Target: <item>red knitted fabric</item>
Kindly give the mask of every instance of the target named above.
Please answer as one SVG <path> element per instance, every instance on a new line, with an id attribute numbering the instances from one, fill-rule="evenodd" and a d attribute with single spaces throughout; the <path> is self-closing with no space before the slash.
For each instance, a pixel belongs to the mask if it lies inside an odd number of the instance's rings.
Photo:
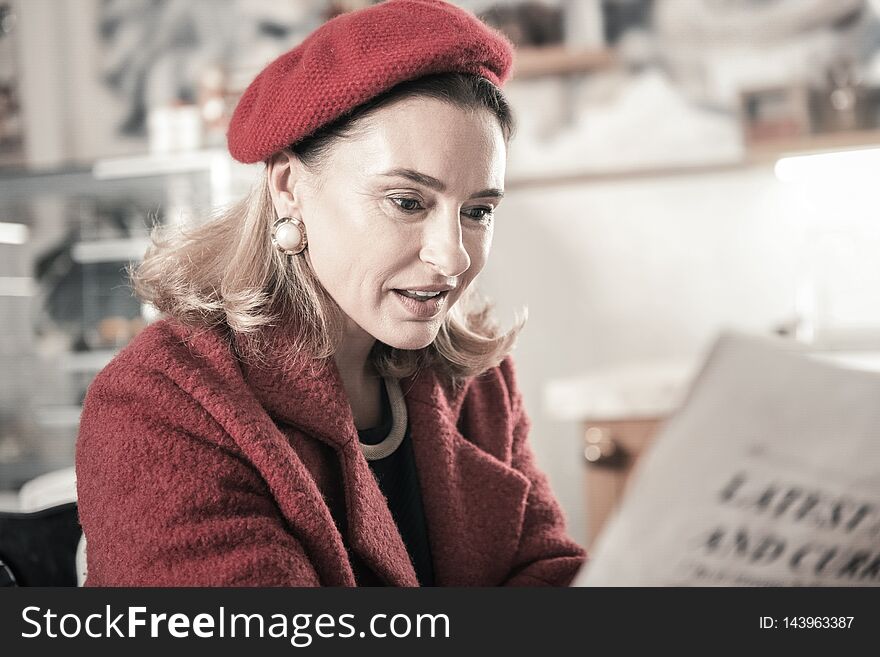
<path id="1" fill-rule="evenodd" d="M 432 73 L 459 72 L 480 75 L 500 87 L 510 76 L 513 52 L 509 40 L 468 12 L 441 0 L 388 0 L 375 6 L 338 16 L 317 29 L 298 46 L 277 58 L 264 69 L 246 89 L 232 117 L 227 135 L 229 151 L 236 160 L 246 163 L 259 162 L 306 136 L 350 110 L 401 82 Z"/>
<path id="2" fill-rule="evenodd" d="M 419 585 L 406 546 L 382 490 L 363 455 L 345 389 L 333 360 L 286 362 L 267 367 L 240 361 L 234 342 L 219 329 L 203 330 L 165 319 L 146 327 L 92 382 L 84 404 L 76 455 L 79 518 L 87 538 L 88 586 L 355 586 L 354 556 L 388 586 Z M 431 368 L 401 380 L 406 399 L 410 436 L 427 521 L 436 586 L 568 586 L 586 559 L 584 551 L 567 535 L 563 513 L 530 448 L 530 427 L 511 356 L 462 387 L 450 389 Z M 344 536 L 335 522 L 333 508 L 348 519 Z"/>

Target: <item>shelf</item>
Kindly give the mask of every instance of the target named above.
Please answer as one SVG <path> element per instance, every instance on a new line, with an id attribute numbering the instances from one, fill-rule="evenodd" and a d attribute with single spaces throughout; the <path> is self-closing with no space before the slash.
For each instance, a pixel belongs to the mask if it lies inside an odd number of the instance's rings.
<path id="1" fill-rule="evenodd" d="M 748 145 L 744 159 L 735 161 L 686 164 L 654 165 L 648 167 L 617 170 L 596 169 L 553 173 L 548 175 L 525 173 L 508 177 L 508 186 L 514 188 L 648 178 L 697 175 L 739 169 L 758 164 L 765 164 L 784 156 L 819 152 L 880 146 L 880 130 L 836 132 Z M 105 159 L 96 162 L 92 170 L 95 177 L 102 181 L 154 177 L 184 173 L 227 171 L 230 165 L 245 167 L 234 162 L 224 149 L 211 149 L 187 153 L 180 153 L 157 156 L 151 155 Z M 613 63 L 612 55 L 604 51 L 566 51 L 556 48 L 520 49 L 517 55 L 518 66 L 517 77 L 524 78 L 560 73 L 597 70 Z M 21 189 L 22 183 L 36 185 L 43 189 L 57 177 L 74 179 L 82 175 L 81 170 L 57 173 L 33 173 L 20 178 L 0 176 L 0 192 L 5 184 Z"/>
<path id="2" fill-rule="evenodd" d="M 0 297 L 15 297 L 28 298 L 36 295 L 38 290 L 38 285 L 35 280 L 31 277 L 0 276 Z"/>
<path id="3" fill-rule="evenodd" d="M 560 171 L 548 174 L 512 173 L 508 176 L 507 185 L 510 189 L 532 188 L 550 185 L 581 184 L 686 176 L 702 175 L 746 169 L 750 167 L 771 165 L 782 157 L 873 148 L 880 148 L 880 129 L 874 130 L 842 132 L 806 136 L 801 138 L 769 141 L 758 145 L 749 145 L 740 159 L 724 161 L 714 161 L 660 165 L 613 170 L 596 168 L 587 170 Z"/>
<path id="4" fill-rule="evenodd" d="M 16 491 L 15 496 L 18 501 L 18 491 L 24 483 L 38 476 L 62 467 L 68 467 L 70 463 L 63 463 L 38 457 L 34 455 L 28 455 L 18 460 L 10 461 L 0 461 L 0 487 L 4 490 L 2 498 L 5 504 L 12 504 L 11 491 Z"/>
<path id="5" fill-rule="evenodd" d="M 72 352 L 64 356 L 61 360 L 61 366 L 64 371 L 73 372 L 98 372 L 106 366 L 119 351 L 111 349 L 96 350 L 77 352 Z"/>
<path id="6" fill-rule="evenodd" d="M 36 419 L 38 424 L 43 427 L 50 428 L 65 428 L 78 426 L 82 409 L 79 405 L 53 405 L 39 408 L 36 412 Z"/>
<path id="7" fill-rule="evenodd" d="M 36 199 L 42 198 L 129 196 L 133 195 L 137 196 L 154 197 L 162 192 L 168 183 L 157 177 L 129 180 L 122 178 L 115 180 L 96 180 L 93 174 L 94 164 L 53 169 L 29 169 L 7 170 L 0 173 L 0 197 L 3 205 L 19 203 L 29 203 Z"/>
<path id="8" fill-rule="evenodd" d="M 871 130 L 832 132 L 787 139 L 771 140 L 764 142 L 748 144 L 747 149 L 747 157 L 753 160 L 764 161 L 790 155 L 801 155 L 805 154 L 876 147 L 880 147 L 880 129 Z"/>
<path id="9" fill-rule="evenodd" d="M 526 173 L 509 175 L 505 187 L 512 190 L 557 185 L 598 183 L 605 182 L 619 182 L 632 180 L 701 175 L 740 170 L 759 163 L 738 160 L 687 164 L 680 164 L 664 166 L 657 165 L 640 168 L 633 168 L 613 170 L 592 169 L 586 170 L 559 171 L 547 175 Z"/>
<path id="10" fill-rule="evenodd" d="M 137 156 L 102 159 L 95 163 L 92 171 L 95 179 L 105 184 L 109 181 L 128 181 L 161 180 L 165 186 L 165 205 L 169 208 L 185 207 L 191 210 L 195 196 L 207 191 L 207 207 L 217 207 L 236 202 L 247 192 L 258 177 L 262 165 L 242 164 L 233 159 L 224 147 L 187 152 L 181 152 L 158 155 L 149 154 Z M 207 175 L 207 184 L 188 178 L 194 174 Z"/>
<path id="11" fill-rule="evenodd" d="M 19 183 L 23 180 L 32 180 L 47 184 L 55 183 L 60 179 L 68 177 L 79 177 L 90 172 L 90 167 L 84 164 L 71 164 L 54 167 L 38 167 L 34 168 L 28 167 L 0 167 L 0 185 L 7 182 Z"/>
<path id="12" fill-rule="evenodd" d="M 516 49 L 514 65 L 514 79 L 525 79 L 551 75 L 593 72 L 610 68 L 615 62 L 612 52 L 608 50 L 575 50 L 561 46 L 538 47 Z"/>
<path id="13" fill-rule="evenodd" d="M 72 246 L 71 256 L 74 261 L 81 264 L 91 264 L 107 262 L 131 262 L 141 260 L 150 244 L 149 238 L 110 239 L 97 240 L 88 242 L 78 242 Z"/>
<path id="14" fill-rule="evenodd" d="M 217 166 L 230 166 L 231 159 L 225 149 L 216 148 L 189 152 L 181 152 L 156 155 L 145 155 L 103 159 L 96 162 L 92 171 L 95 178 L 99 180 L 108 180 L 181 174 L 210 172 Z"/>

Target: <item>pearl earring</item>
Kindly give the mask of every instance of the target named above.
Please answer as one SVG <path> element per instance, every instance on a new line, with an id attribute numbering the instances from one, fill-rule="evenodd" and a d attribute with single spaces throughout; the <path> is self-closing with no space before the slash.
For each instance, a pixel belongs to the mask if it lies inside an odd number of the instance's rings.
<path id="1" fill-rule="evenodd" d="M 305 231 L 305 227 L 301 220 L 293 217 L 283 217 L 275 221 L 272 228 L 272 243 L 278 250 L 287 255 L 296 255 L 302 252 L 307 246 L 307 239 Z"/>

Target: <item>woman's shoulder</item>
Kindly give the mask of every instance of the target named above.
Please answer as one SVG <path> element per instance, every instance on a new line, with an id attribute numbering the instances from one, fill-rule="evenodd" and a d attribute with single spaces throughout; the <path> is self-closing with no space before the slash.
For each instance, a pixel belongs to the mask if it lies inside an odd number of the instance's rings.
<path id="1" fill-rule="evenodd" d="M 139 399 L 157 406 L 163 404 L 178 405 L 200 399 L 204 392 L 230 385 L 240 378 L 240 372 L 230 344 L 220 331 L 195 328 L 170 319 L 162 319 L 151 324 L 142 331 L 99 372 L 90 384 L 84 405 L 84 415 L 106 411 L 112 399 L 116 404 L 126 404 L 128 400 Z"/>
<path id="2" fill-rule="evenodd" d="M 189 327 L 172 320 L 159 320 L 143 330 L 93 379 L 83 404 L 80 425 L 80 443 L 87 446 L 93 442 L 90 437 L 99 437 L 102 444 L 111 433 L 107 428 L 146 423 L 155 428 L 155 432 L 141 432 L 145 436 L 155 433 L 158 440 L 162 433 L 161 428 L 202 436 L 220 434 L 216 407 L 228 407 L 227 396 L 239 391 L 240 372 L 230 347 L 221 333 Z"/>
<path id="3" fill-rule="evenodd" d="M 176 382 L 191 377 L 193 372 L 214 369 L 227 369 L 236 367 L 235 358 L 228 340 L 220 330 L 192 327 L 171 319 L 161 319 L 149 325 L 124 347 L 94 379 L 92 385 L 111 384 L 120 380 L 138 379 L 151 375 L 160 375 Z"/>
<path id="4" fill-rule="evenodd" d="M 511 402 L 516 401 L 519 392 L 517 380 L 516 365 L 512 354 L 507 354 L 497 365 L 491 368 L 480 375 L 474 377 L 474 382 L 478 385 L 484 387 L 497 387 Z"/>
<path id="5" fill-rule="evenodd" d="M 519 414 L 522 406 L 522 396 L 518 387 L 515 362 L 512 356 L 508 353 L 500 363 L 482 373 L 469 378 L 459 393 L 457 403 L 453 401 L 452 406 L 460 405 L 463 412 L 476 413 L 487 420 L 505 423 Z"/>

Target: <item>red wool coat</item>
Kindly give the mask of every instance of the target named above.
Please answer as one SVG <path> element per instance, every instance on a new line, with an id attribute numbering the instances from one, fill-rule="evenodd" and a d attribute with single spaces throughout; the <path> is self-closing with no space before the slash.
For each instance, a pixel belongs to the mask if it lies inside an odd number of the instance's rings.
<path id="1" fill-rule="evenodd" d="M 341 379 L 331 358 L 315 373 L 295 365 L 282 371 L 246 366 L 237 361 L 226 339 L 216 332 L 195 332 L 167 319 L 149 326 L 94 379 L 84 404 L 76 456 L 79 513 L 86 539 L 89 586 L 274 586 L 357 586 L 348 549 L 357 554 L 382 583 L 398 586 L 418 586 L 415 572 L 384 497 L 362 453 Z M 585 552 L 566 536 L 562 515 L 544 476 L 536 467 L 527 440 L 529 423 L 516 385 L 512 360 L 470 381 L 460 393 L 450 393 L 430 371 L 402 380 L 437 586 L 568 585 L 585 559 Z M 348 536 L 341 536 L 329 508 L 340 503 L 348 520 Z"/>

